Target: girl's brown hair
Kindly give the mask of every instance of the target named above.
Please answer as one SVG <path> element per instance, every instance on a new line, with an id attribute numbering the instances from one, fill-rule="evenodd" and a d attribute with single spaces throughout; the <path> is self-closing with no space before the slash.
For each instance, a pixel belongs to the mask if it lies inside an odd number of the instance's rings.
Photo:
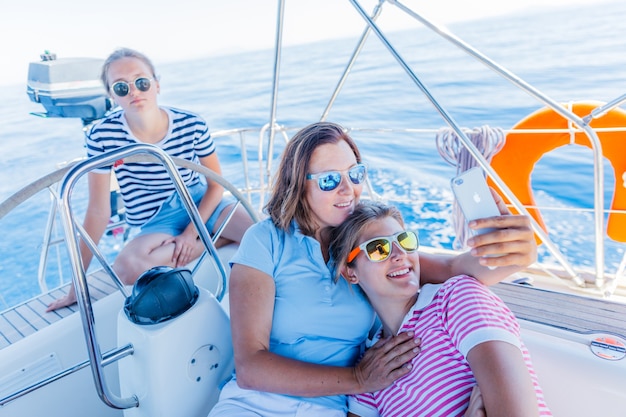
<path id="1" fill-rule="evenodd" d="M 337 279 L 345 267 L 353 265 L 356 260 L 356 258 L 350 263 L 346 262 L 347 258 L 351 251 L 361 243 L 363 229 L 374 221 L 388 217 L 393 217 L 404 228 L 404 222 L 400 211 L 394 206 L 387 205 L 381 202 L 373 201 L 363 201 L 357 205 L 354 211 L 343 223 L 332 230 L 330 238 L 330 253 L 335 272 L 335 279 Z"/>
<path id="2" fill-rule="evenodd" d="M 317 122 L 305 127 L 295 134 L 287 144 L 274 180 L 273 191 L 265 209 L 277 227 L 288 232 L 292 220 L 296 221 L 303 234 L 310 236 L 314 235 L 317 227 L 311 214 L 311 209 L 305 197 L 306 183 L 306 176 L 309 172 L 310 163 L 313 152 L 320 146 L 326 144 L 334 144 L 343 140 L 349 145 L 355 156 L 358 163 L 362 162 L 360 153 L 354 141 L 339 124 L 327 122 Z"/>

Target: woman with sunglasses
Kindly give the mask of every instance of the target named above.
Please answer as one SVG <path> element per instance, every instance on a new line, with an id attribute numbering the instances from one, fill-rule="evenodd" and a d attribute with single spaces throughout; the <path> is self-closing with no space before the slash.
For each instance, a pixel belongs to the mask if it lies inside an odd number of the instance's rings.
<path id="1" fill-rule="evenodd" d="M 329 231 L 343 222 L 357 206 L 366 176 L 360 153 L 353 139 L 337 124 L 322 122 L 304 127 L 287 143 L 274 182 L 272 194 L 266 208 L 269 217 L 248 229 L 234 258 L 229 283 L 230 314 L 235 358 L 236 375 L 222 390 L 219 402 L 209 416 L 346 416 L 346 395 L 383 389 L 410 370 L 412 358 L 417 354 L 419 341 L 409 331 L 379 342 L 356 364 L 369 331 L 374 324 L 375 314 L 365 295 L 352 287 L 344 280 L 336 280 L 329 264 Z M 425 282 L 439 283 L 451 276 L 466 272 L 492 284 L 536 259 L 536 246 L 528 217 L 509 215 L 501 201 L 500 208 L 506 215 L 476 221 L 471 225 L 478 228 L 493 227 L 500 230 L 471 239 L 474 254 L 468 253 L 455 257 L 424 255 L 422 277 Z M 483 258 L 490 253 L 506 253 L 501 258 Z M 501 266 L 492 271 L 486 266 Z"/>
<path id="2" fill-rule="evenodd" d="M 165 168 L 159 163 L 117 161 L 115 165 L 88 173 L 89 201 L 83 226 L 96 245 L 104 232 L 111 216 L 110 195 L 111 173 L 115 173 L 125 207 L 125 220 L 129 226 L 140 228 L 138 233 L 120 252 L 112 267 L 125 284 L 132 285 L 140 274 L 154 266 L 183 266 L 200 256 L 204 248 Z M 106 89 L 121 109 L 110 114 L 91 128 L 86 137 L 87 156 L 92 157 L 130 144 L 145 143 L 156 145 L 172 156 L 196 162 L 220 174 L 220 165 L 214 141 L 210 136 L 206 122 L 198 115 L 187 111 L 158 105 L 157 98 L 160 88 L 153 63 L 144 55 L 131 49 L 123 48 L 115 51 L 106 59 L 102 69 L 101 79 Z M 223 199 L 223 187 L 188 168 L 179 168 L 179 172 L 197 206 L 198 210 L 210 233 L 215 232 L 234 206 L 234 202 Z M 245 231 L 253 222 L 243 208 L 238 207 L 222 232 L 219 244 L 239 242 Z M 75 303 L 75 294 L 72 287 L 66 296 L 50 304 L 48 311 Z M 92 252 L 81 242 L 82 262 L 86 269 L 91 260 Z"/>
<path id="3" fill-rule="evenodd" d="M 332 259 L 336 261 L 336 278 L 359 286 L 373 306 L 382 324 L 374 339 L 411 331 L 421 339 L 421 351 L 409 374 L 381 390 L 349 397 L 349 415 L 365 417 L 436 416 L 463 416 L 467 410 L 473 388 L 478 385 L 487 416 L 527 417 L 534 416 L 550 416 L 530 360 L 529 354 L 521 339 L 519 325 L 513 314 L 500 299 L 479 282 L 466 275 L 459 275 L 439 284 L 421 284 L 420 279 L 421 256 L 417 254 L 418 238 L 414 231 L 406 230 L 400 212 L 394 207 L 375 202 L 359 204 L 351 216 L 333 231 L 330 244 Z"/>

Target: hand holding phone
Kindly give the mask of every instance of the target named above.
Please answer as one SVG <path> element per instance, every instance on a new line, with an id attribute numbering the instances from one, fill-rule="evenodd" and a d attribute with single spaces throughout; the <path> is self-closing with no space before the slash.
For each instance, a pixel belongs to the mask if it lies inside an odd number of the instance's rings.
<path id="1" fill-rule="evenodd" d="M 476 219 L 497 216 L 501 214 L 487 184 L 485 177 L 480 167 L 475 167 L 464 172 L 451 180 L 451 188 L 456 199 L 467 222 Z M 473 234 L 482 234 L 495 230 L 491 228 L 484 229 L 472 230 Z"/>
<path id="2" fill-rule="evenodd" d="M 480 167 L 475 167 L 464 172 L 451 180 L 451 187 L 456 199 L 467 222 L 477 219 L 496 216 L 501 214 L 495 201 L 490 191 L 484 175 Z M 470 230 L 474 235 L 478 235 L 490 232 L 497 229 L 490 228 L 475 229 Z M 491 257 L 497 257 L 503 255 L 495 254 L 487 256 Z M 495 267 L 489 267 L 489 269 L 495 269 Z"/>

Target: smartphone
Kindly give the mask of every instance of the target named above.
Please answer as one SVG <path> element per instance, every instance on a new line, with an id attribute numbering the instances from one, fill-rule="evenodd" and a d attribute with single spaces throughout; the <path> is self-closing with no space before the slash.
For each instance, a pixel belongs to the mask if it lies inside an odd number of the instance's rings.
<path id="1" fill-rule="evenodd" d="M 487 184 L 483 171 L 480 167 L 474 167 L 464 172 L 451 180 L 451 188 L 456 199 L 467 222 L 476 219 L 497 216 L 501 214 Z M 491 228 L 484 228 L 470 231 L 474 234 L 482 234 L 495 230 Z"/>

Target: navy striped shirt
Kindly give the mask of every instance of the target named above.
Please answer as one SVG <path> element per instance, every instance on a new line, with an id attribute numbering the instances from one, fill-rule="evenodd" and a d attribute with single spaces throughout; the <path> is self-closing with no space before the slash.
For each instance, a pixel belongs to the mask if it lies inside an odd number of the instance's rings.
<path id="1" fill-rule="evenodd" d="M 175 190 L 174 185 L 166 170 L 160 162 L 122 163 L 111 167 L 94 170 L 93 172 L 107 174 L 113 168 L 119 185 L 126 212 L 126 220 L 129 225 L 140 227 L 154 215 L 163 203 Z M 155 144 L 171 156 L 181 158 L 199 163 L 199 158 L 211 155 L 215 150 L 215 145 L 203 118 L 196 114 L 175 108 L 161 107 L 168 114 L 169 122 L 168 131 L 164 139 Z M 113 113 L 92 127 L 86 138 L 87 156 L 92 157 L 125 146 L 142 142 L 136 139 L 127 125 L 122 109 Z M 189 169 L 177 167 L 184 182 L 188 187 L 197 184 L 200 180 L 200 174 Z"/>

